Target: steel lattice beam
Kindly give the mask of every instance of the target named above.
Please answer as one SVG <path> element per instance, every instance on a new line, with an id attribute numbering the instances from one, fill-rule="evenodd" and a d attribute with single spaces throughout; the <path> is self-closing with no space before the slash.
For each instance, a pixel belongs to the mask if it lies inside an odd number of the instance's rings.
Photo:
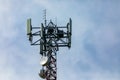
<path id="1" fill-rule="evenodd" d="M 45 24 L 41 23 L 41 27 L 32 27 L 31 20 L 32 19 L 28 19 L 27 22 L 27 33 L 29 40 L 31 43 L 31 45 L 40 45 L 40 53 L 42 57 L 41 59 L 42 61 L 41 60 L 42 70 L 41 68 L 39 76 L 47 80 L 57 80 L 57 54 L 56 54 L 59 49 L 59 47 L 66 47 L 70 48 L 71 47 L 71 43 L 72 27 L 72 21 L 70 17 L 69 22 L 66 26 L 59 26 L 55 25 L 51 20 L 47 25 L 46 18 L 45 20 Z M 39 37 L 37 39 L 33 38 L 35 37 Z M 34 31 L 35 30 L 37 31 Z"/>

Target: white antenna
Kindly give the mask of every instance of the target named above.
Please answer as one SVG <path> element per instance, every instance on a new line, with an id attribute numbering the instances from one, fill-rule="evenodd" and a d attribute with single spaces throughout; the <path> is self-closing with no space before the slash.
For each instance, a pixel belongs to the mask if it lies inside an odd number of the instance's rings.
<path id="1" fill-rule="evenodd" d="M 57 17 L 55 17 L 55 22 L 57 27 Z"/>
<path id="2" fill-rule="evenodd" d="M 46 8 L 44 11 L 44 18 L 45 24 L 44 22 L 45 26 L 45 28 L 47 23 L 46 16 Z"/>

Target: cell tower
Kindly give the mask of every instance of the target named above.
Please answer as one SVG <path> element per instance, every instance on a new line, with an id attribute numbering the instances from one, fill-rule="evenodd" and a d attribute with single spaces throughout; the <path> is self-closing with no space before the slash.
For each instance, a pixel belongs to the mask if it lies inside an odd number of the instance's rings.
<path id="1" fill-rule="evenodd" d="M 41 27 L 33 27 L 31 23 L 31 18 L 27 19 L 27 33 L 29 40 L 32 46 L 33 45 L 39 45 L 40 47 L 40 55 L 42 56 L 40 60 L 40 64 L 42 65 L 42 69 L 40 71 L 39 76 L 44 79 L 49 80 L 57 80 L 57 52 L 59 49 L 59 47 L 66 47 L 70 48 L 71 47 L 71 43 L 72 27 L 72 21 L 70 17 L 69 21 L 66 26 L 58 26 L 51 21 L 51 19 L 47 24 L 46 15 L 46 10 L 45 12 L 45 22 L 43 23 L 41 23 Z M 37 38 L 37 39 L 35 38 L 36 36 Z"/>

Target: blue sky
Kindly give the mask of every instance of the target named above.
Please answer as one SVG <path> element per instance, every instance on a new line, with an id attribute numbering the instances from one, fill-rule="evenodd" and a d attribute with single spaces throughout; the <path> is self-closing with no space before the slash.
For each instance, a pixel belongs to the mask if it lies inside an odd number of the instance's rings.
<path id="1" fill-rule="evenodd" d="M 66 25 L 67 21 L 71 17 L 73 21 L 72 46 L 70 50 L 66 48 L 61 48 L 57 55 L 58 59 L 58 80 L 119 80 L 120 78 L 120 23 L 120 0 L 19 0 L 0 0 L 0 38 L 1 36 L 0 43 L 0 80 L 41 80 L 38 75 L 40 68 L 41 70 L 41 65 L 38 63 L 40 62 L 39 47 L 37 46 L 30 46 L 26 33 L 26 21 L 28 18 L 32 18 L 32 22 L 33 26 L 40 26 L 40 23 L 43 22 L 43 10 L 47 8 L 47 20 L 51 19 L 54 21 L 56 17 L 57 19 L 57 24 L 60 25 Z"/>

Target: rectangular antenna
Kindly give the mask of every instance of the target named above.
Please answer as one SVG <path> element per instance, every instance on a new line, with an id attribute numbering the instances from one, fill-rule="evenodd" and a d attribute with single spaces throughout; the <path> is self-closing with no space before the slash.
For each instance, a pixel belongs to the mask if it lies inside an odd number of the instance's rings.
<path id="1" fill-rule="evenodd" d="M 27 35 L 30 35 L 31 33 L 32 28 L 31 23 L 31 18 L 27 19 Z"/>
<path id="2" fill-rule="evenodd" d="M 72 29 L 72 21 L 70 17 L 69 22 L 67 25 L 68 27 L 68 46 L 70 49 L 71 45 L 71 41 Z"/>
<path id="3" fill-rule="evenodd" d="M 70 33 L 72 36 L 72 19 L 70 17 Z"/>
<path id="4" fill-rule="evenodd" d="M 46 16 L 46 8 L 44 11 L 44 15 L 45 25 L 45 28 L 47 23 Z"/>
<path id="5" fill-rule="evenodd" d="M 41 25 L 41 36 L 40 34 L 41 38 L 43 38 L 43 34 L 44 32 L 43 31 L 44 27 L 42 22 Z"/>

